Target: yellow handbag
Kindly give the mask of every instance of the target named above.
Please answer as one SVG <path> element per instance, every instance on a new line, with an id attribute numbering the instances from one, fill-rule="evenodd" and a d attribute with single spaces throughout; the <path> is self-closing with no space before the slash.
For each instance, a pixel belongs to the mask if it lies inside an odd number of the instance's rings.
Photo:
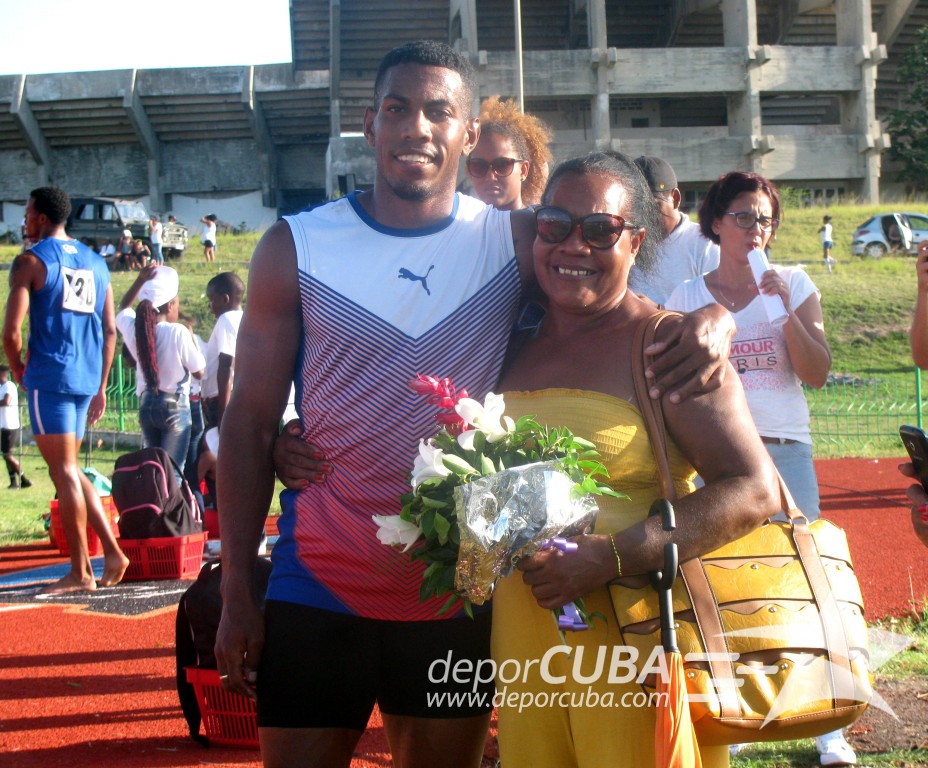
<path id="1" fill-rule="evenodd" d="M 854 573 L 844 532 L 824 519 L 808 524 L 780 477 L 781 500 L 790 522 L 769 522 L 749 534 L 703 556 L 682 563 L 671 594 L 678 645 L 683 657 L 691 715 L 699 741 L 707 745 L 795 739 L 819 735 L 848 725 L 863 714 L 873 694 L 861 592 Z M 657 594 L 650 584 L 637 589 L 616 584 L 610 586 L 613 608 L 626 645 L 637 648 L 639 662 L 645 662 L 660 643 L 660 612 Z M 648 397 L 643 348 L 653 340 L 656 327 L 669 313 L 659 313 L 640 325 L 633 353 L 637 399 L 645 419 L 666 498 L 672 503 L 676 499 L 667 456 L 667 445 L 661 403 Z"/>

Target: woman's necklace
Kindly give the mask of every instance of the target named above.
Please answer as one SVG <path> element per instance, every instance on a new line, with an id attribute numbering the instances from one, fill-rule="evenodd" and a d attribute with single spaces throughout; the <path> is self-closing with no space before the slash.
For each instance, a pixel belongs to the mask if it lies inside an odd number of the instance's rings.
<path id="1" fill-rule="evenodd" d="M 735 308 L 737 306 L 737 302 L 729 299 L 722 288 L 722 283 L 716 272 L 714 283 L 714 287 L 716 292 L 730 310 Z M 756 287 L 752 282 L 751 286 L 754 290 L 748 292 L 757 294 Z"/>

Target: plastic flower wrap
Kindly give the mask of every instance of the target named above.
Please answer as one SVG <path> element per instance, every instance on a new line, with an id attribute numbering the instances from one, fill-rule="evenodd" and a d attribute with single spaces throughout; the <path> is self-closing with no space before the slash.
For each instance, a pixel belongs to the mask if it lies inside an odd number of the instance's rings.
<path id="1" fill-rule="evenodd" d="M 436 415 L 441 427 L 431 439 L 421 440 L 411 479 L 412 492 L 404 495 L 399 516 L 373 516 L 379 527 L 378 538 L 426 564 L 419 598 L 449 595 L 442 612 L 463 601 L 466 612 L 487 600 L 500 576 L 508 575 L 521 557 L 529 556 L 546 546 L 570 547 L 560 537 L 579 535 L 594 523 L 597 508 L 591 494 L 622 496 L 595 479 L 606 474 L 593 444 L 563 428 L 542 426 L 529 416 L 515 421 L 506 415 L 503 396 L 489 393 L 482 404 L 468 397 L 465 390 L 458 393 L 450 380 L 419 375 L 409 386 L 445 411 Z"/>
<path id="2" fill-rule="evenodd" d="M 545 461 L 512 468 L 476 479 L 454 489 L 455 509 L 459 530 L 460 542 L 455 578 L 455 592 L 475 604 L 482 604 L 489 598 L 498 579 L 510 575 L 519 558 L 534 554 L 550 539 L 582 534 L 594 524 L 598 508 L 591 494 L 583 492 L 558 461 Z"/>

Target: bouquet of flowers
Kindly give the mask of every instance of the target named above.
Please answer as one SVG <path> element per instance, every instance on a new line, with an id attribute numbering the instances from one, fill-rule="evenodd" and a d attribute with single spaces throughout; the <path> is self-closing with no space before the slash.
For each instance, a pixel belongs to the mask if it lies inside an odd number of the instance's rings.
<path id="1" fill-rule="evenodd" d="M 529 416 L 516 421 L 505 415 L 504 396 L 488 393 L 483 404 L 468 397 L 465 389 L 457 392 L 451 380 L 420 375 L 408 385 L 444 411 L 436 415 L 441 427 L 434 437 L 420 442 L 412 473 L 412 492 L 403 495 L 400 515 L 373 517 L 379 528 L 377 536 L 385 544 L 398 547 L 426 565 L 419 598 L 449 595 L 442 613 L 463 601 L 465 612 L 488 599 L 498 578 L 509 574 L 520 558 L 532 555 L 545 546 L 555 546 L 565 551 L 572 546 L 561 537 L 578 535 L 592 526 L 597 509 L 591 495 L 623 496 L 596 479 L 608 476 L 592 443 L 563 428 L 542 426 Z"/>

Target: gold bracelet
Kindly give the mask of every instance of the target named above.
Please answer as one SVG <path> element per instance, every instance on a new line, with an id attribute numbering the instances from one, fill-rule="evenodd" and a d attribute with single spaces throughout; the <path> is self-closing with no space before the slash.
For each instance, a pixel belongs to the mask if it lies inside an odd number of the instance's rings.
<path id="1" fill-rule="evenodd" d="M 618 571 L 617 578 L 622 578 L 622 566 L 620 557 L 618 553 L 615 541 L 614 534 L 610 536 L 610 540 L 612 547 L 616 560 Z"/>

